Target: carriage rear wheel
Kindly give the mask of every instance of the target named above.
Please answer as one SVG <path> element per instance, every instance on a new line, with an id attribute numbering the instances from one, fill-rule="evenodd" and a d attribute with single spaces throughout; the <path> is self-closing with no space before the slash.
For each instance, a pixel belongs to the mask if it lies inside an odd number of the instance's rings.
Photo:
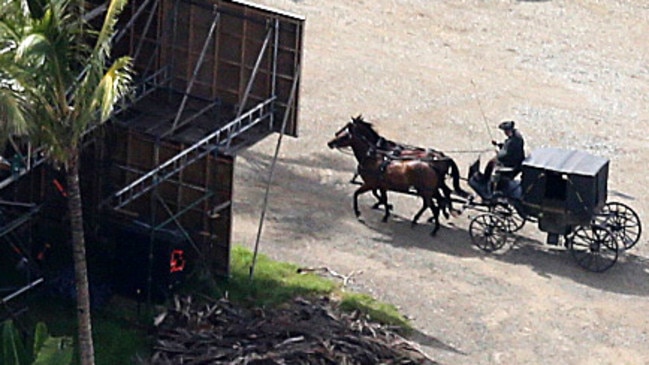
<path id="1" fill-rule="evenodd" d="M 506 204 L 496 204 L 489 207 L 490 212 L 495 214 L 502 218 L 505 222 L 506 229 L 510 233 L 516 232 L 521 229 L 525 225 L 525 221 L 516 211 L 512 205 Z"/>
<path id="2" fill-rule="evenodd" d="M 507 241 L 509 232 L 508 230 L 506 221 L 498 215 L 490 213 L 483 213 L 472 219 L 469 228 L 469 232 L 474 245 L 487 252 L 494 252 L 504 247 Z"/>
<path id="3" fill-rule="evenodd" d="M 642 231 L 641 222 L 636 212 L 628 206 L 622 203 L 616 202 L 609 202 L 604 207 L 601 212 L 595 217 L 595 223 L 607 227 L 624 247 L 624 249 L 631 249 L 638 241 Z"/>
<path id="4" fill-rule="evenodd" d="M 593 225 L 588 226 L 578 226 L 569 238 L 569 247 L 573 257 L 579 266 L 593 272 L 604 272 L 613 266 L 617 260 L 618 256 L 618 246 L 616 238 L 612 232 L 606 226 Z"/>

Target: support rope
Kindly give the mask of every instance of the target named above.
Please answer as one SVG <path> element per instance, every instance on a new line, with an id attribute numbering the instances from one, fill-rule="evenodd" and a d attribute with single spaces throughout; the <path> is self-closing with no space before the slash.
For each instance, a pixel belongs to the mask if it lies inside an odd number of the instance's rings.
<path id="1" fill-rule="evenodd" d="M 281 131 L 277 143 L 271 165 L 267 182 L 261 214 L 255 243 L 252 261 L 249 271 L 249 280 L 252 281 L 254 276 L 254 271 L 257 259 L 260 239 L 268 204 L 268 197 L 275 167 L 286 126 L 291 111 L 291 107 L 296 92 L 297 86 L 301 71 L 300 70 L 300 64 L 298 64 L 296 68 L 296 76 L 293 82 L 289 98 L 287 102 L 286 109 L 282 123 Z"/>
<path id="2" fill-rule="evenodd" d="M 488 132 L 491 141 L 494 139 L 491 129 L 489 126 L 488 122 L 481 103 L 479 98 L 477 96 L 477 88 L 473 80 L 474 79 L 471 79 L 471 83 L 476 91 L 476 96 L 475 100 L 477 101 L 479 108 L 483 118 L 483 121 Z"/>

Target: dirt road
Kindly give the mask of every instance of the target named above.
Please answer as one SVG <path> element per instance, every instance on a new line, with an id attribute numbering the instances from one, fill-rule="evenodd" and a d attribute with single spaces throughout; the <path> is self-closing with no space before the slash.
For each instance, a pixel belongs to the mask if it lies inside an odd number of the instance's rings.
<path id="1" fill-rule="evenodd" d="M 462 170 L 502 134 L 495 128 L 501 120 L 514 119 L 525 137 L 528 151 L 545 146 L 583 149 L 611 160 L 608 198 L 629 204 L 644 218 L 649 211 L 646 171 L 649 156 L 649 6 L 645 0 L 486 1 L 370 0 L 324 1 L 257 0 L 264 4 L 306 16 L 299 139 L 284 139 L 275 172 L 261 242 L 261 252 L 277 259 L 308 265 L 327 266 L 339 272 L 364 271 L 355 277 L 354 287 L 395 305 L 412 318 L 418 332 L 416 339 L 431 356 L 446 364 L 649 364 L 649 246 L 646 236 L 610 270 L 602 275 L 580 270 L 568 253 L 544 247 L 545 237 L 532 225 L 526 226 L 512 249 L 501 255 L 485 255 L 472 247 L 467 230 L 471 213 L 445 222 L 435 238 L 430 238 L 428 224 L 411 229 L 408 221 L 421 204 L 415 197 L 391 194 L 397 216 L 382 224 L 382 212 L 370 210 L 371 196 L 361 197 L 362 222 L 353 217 L 350 197 L 356 187 L 348 183 L 356 166 L 352 156 L 327 149 L 326 142 L 354 115 L 362 113 L 384 136 L 412 144 L 440 148 L 456 159 Z M 238 156 L 236 166 L 233 242 L 253 247 L 269 169 L 277 138 L 273 136 Z"/>

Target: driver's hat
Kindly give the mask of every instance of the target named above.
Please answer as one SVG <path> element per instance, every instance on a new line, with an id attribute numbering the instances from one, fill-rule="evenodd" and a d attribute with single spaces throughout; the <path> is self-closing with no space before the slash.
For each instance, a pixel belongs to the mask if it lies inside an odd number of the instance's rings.
<path id="1" fill-rule="evenodd" d="M 508 130 L 513 130 L 515 125 L 515 122 L 513 121 L 503 121 L 503 122 L 499 124 L 498 128 L 505 131 Z"/>

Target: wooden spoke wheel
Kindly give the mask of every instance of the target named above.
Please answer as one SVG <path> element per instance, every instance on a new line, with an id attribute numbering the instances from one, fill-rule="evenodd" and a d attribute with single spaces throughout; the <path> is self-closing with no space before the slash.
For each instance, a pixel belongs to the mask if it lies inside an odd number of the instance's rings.
<path id="1" fill-rule="evenodd" d="M 625 204 L 617 202 L 608 202 L 601 211 L 595 218 L 595 223 L 608 228 L 623 247 L 625 249 L 630 249 L 637 243 L 641 235 L 642 229 L 641 223 L 639 217 L 635 211 Z"/>
<path id="2" fill-rule="evenodd" d="M 474 245 L 487 252 L 494 252 L 504 247 L 507 241 L 509 232 L 507 228 L 507 224 L 505 220 L 498 215 L 490 213 L 483 213 L 472 219 L 469 228 L 469 232 Z"/>
<path id="3" fill-rule="evenodd" d="M 494 214 L 498 215 L 500 217 L 504 220 L 507 232 L 511 233 L 516 232 L 521 229 L 525 225 L 525 221 L 516 211 L 512 205 L 508 204 L 497 204 L 490 206 L 489 211 Z"/>
<path id="4" fill-rule="evenodd" d="M 589 226 L 578 226 L 569 238 L 569 248 L 573 257 L 580 267 L 593 272 L 604 272 L 613 266 L 617 260 L 618 256 L 618 246 L 616 237 L 608 228 L 597 225 Z"/>

